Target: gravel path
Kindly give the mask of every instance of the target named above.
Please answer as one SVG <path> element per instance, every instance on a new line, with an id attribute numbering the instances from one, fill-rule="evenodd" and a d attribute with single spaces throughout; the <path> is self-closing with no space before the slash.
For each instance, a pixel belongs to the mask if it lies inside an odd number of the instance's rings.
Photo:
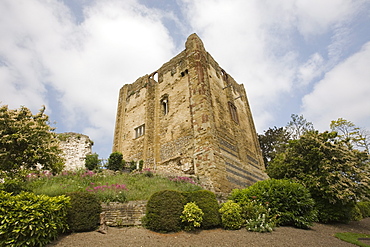
<path id="1" fill-rule="evenodd" d="M 320 224 L 316 224 L 309 230 L 304 230 L 291 227 L 277 227 L 273 233 L 259 233 L 249 232 L 244 229 L 235 231 L 231 231 L 220 229 L 204 230 L 193 233 L 184 232 L 165 234 L 156 233 L 141 227 L 134 227 L 120 228 L 110 227 L 107 234 L 103 234 L 96 232 L 76 233 L 61 237 L 56 241 L 48 245 L 48 247 L 54 246 L 59 247 L 75 246 L 78 247 L 94 247 L 107 246 L 111 247 L 120 246 L 179 246 L 199 246 L 203 247 L 228 246 L 236 247 L 241 246 L 261 246 L 265 247 L 276 246 L 290 247 L 305 246 L 323 246 L 328 247 L 355 246 L 333 237 L 336 232 L 352 232 L 370 234 L 370 217 L 360 221 L 347 224 L 332 224 L 328 225 Z"/>

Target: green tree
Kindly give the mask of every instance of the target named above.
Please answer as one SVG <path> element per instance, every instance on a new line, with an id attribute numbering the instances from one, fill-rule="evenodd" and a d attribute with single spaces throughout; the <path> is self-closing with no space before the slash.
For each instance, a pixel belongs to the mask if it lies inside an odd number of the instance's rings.
<path id="1" fill-rule="evenodd" d="M 16 175 L 20 168 L 29 169 L 34 169 L 40 165 L 46 170 L 51 170 L 54 174 L 62 170 L 64 162 L 60 155 L 61 151 L 59 147 L 59 142 L 56 133 L 52 132 L 56 129 L 49 125 L 49 117 L 44 112 L 46 107 L 44 107 L 35 115 L 27 108 L 23 106 L 18 109 L 13 110 L 9 109 L 7 105 L 0 106 L 0 170 L 5 171 L 11 176 Z"/>
<path id="2" fill-rule="evenodd" d="M 369 153 L 370 143 L 369 137 L 369 133 L 368 131 L 356 126 L 353 122 L 346 120 L 342 118 L 338 118 L 337 120 L 333 120 L 330 125 L 330 129 L 338 133 L 338 137 L 339 139 L 344 141 L 349 147 L 350 148 L 354 147 L 366 150 L 368 154 Z"/>
<path id="3" fill-rule="evenodd" d="M 94 154 L 90 154 L 86 155 L 85 160 L 85 166 L 88 170 L 92 171 L 93 170 L 99 169 L 100 166 L 102 162 L 99 158 L 99 155 L 96 153 L 92 153 Z"/>
<path id="4" fill-rule="evenodd" d="M 108 159 L 107 168 L 114 171 L 121 170 L 123 169 L 123 157 L 122 153 L 118 152 L 115 152 L 111 153 Z"/>
<path id="5" fill-rule="evenodd" d="M 369 196 L 367 193 L 369 189 L 370 178 L 369 173 L 369 156 L 364 152 L 349 149 L 343 142 L 337 141 L 337 132 L 328 132 L 320 133 L 316 131 L 311 131 L 301 136 L 300 139 L 290 141 L 285 152 L 278 154 L 275 159 L 271 162 L 267 170 L 268 175 L 272 178 L 281 179 L 293 179 L 305 185 L 309 190 L 316 203 L 319 210 L 319 219 L 324 222 L 333 221 L 345 221 L 349 219 L 347 214 L 356 201 Z"/>
<path id="6" fill-rule="evenodd" d="M 303 116 L 303 115 L 298 116 L 297 114 L 292 114 L 291 116 L 292 120 L 287 124 L 286 129 L 289 134 L 291 139 L 298 139 L 304 134 L 310 131 L 314 131 L 314 127 L 312 123 L 313 122 L 308 122 Z"/>
<path id="7" fill-rule="evenodd" d="M 258 135 L 258 138 L 262 152 L 264 162 L 266 167 L 268 167 L 269 162 L 275 158 L 276 154 L 277 154 L 284 151 L 285 147 L 288 142 L 290 138 L 290 134 L 288 133 L 284 127 L 277 128 L 275 125 L 274 128 L 270 128 L 266 131 L 264 131 L 264 134 Z"/>

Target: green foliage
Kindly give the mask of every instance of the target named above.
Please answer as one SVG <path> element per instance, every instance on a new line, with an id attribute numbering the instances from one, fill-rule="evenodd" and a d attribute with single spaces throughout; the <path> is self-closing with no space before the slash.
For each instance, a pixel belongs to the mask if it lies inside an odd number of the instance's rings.
<path id="1" fill-rule="evenodd" d="M 336 120 L 331 121 L 330 127 L 332 131 L 334 131 L 338 133 L 338 139 L 342 140 L 351 150 L 353 146 L 361 149 L 365 149 L 369 154 L 370 143 L 369 136 L 369 132 L 356 126 L 355 124 L 350 121 L 346 120 L 342 118 L 339 118 Z"/>
<path id="2" fill-rule="evenodd" d="M 141 160 L 139 162 L 139 171 L 142 171 L 143 169 L 144 162 L 145 161 Z"/>
<path id="3" fill-rule="evenodd" d="M 67 218 L 70 231 L 75 232 L 91 231 L 96 229 L 99 223 L 100 215 L 102 210 L 101 205 L 97 198 L 95 194 L 84 192 L 72 192 L 67 194 L 71 199 L 71 208 L 69 208 Z"/>
<path id="4" fill-rule="evenodd" d="M 132 172 L 137 169 L 137 167 L 136 162 L 132 160 L 133 161 L 130 161 L 129 165 L 130 163 L 129 168 L 130 172 Z"/>
<path id="5" fill-rule="evenodd" d="M 11 193 L 14 195 L 16 195 L 22 192 L 23 191 L 28 191 L 26 184 L 23 180 L 17 177 L 15 178 L 8 178 L 4 179 L 4 183 L 0 183 L 0 190 L 2 190 L 6 192 Z"/>
<path id="6" fill-rule="evenodd" d="M 272 161 L 278 153 L 280 153 L 284 151 L 286 145 L 290 139 L 290 135 L 286 130 L 286 129 L 282 127 L 278 128 L 276 126 L 273 128 L 269 128 L 266 132 L 265 130 L 263 135 L 258 135 L 258 138 L 259 142 L 262 152 L 262 154 L 265 166 L 268 167 L 270 161 Z"/>
<path id="7" fill-rule="evenodd" d="M 312 123 L 313 122 L 308 122 L 304 117 L 303 115 L 298 116 L 297 114 L 292 114 L 291 117 L 292 120 L 289 122 L 288 123 L 286 127 L 286 131 L 288 132 L 291 139 L 298 139 L 303 135 L 310 132 L 314 131 L 314 127 Z"/>
<path id="8" fill-rule="evenodd" d="M 118 152 L 115 152 L 111 153 L 108 159 L 107 168 L 114 171 L 122 170 L 123 168 L 123 157 L 122 153 Z"/>
<path id="9" fill-rule="evenodd" d="M 356 203 L 352 209 L 351 208 L 350 215 L 350 220 L 353 221 L 358 221 L 362 219 L 363 219 L 362 213 L 361 212 L 357 204 Z"/>
<path id="10" fill-rule="evenodd" d="M 364 247 L 368 247 L 369 245 L 359 241 L 359 238 L 370 238 L 370 234 L 364 234 L 347 232 L 345 233 L 337 233 L 336 232 L 335 237 L 340 239 L 346 242 L 351 243 L 358 246 Z"/>
<path id="11" fill-rule="evenodd" d="M 258 205 L 251 204 L 251 201 L 255 200 L 257 204 L 263 205 L 266 209 L 270 207 L 272 217 L 278 214 L 278 225 L 291 225 L 300 228 L 307 228 L 317 219 L 314 200 L 312 199 L 308 190 L 303 185 L 286 180 L 269 179 L 269 180 L 260 181 L 251 186 L 244 189 L 239 189 L 233 190 L 230 198 L 241 205 L 243 210 L 243 217 L 247 219 L 252 217 L 254 215 L 266 213 L 267 212 L 253 212 L 253 210 L 258 210 Z M 248 215 L 251 211 L 253 215 Z"/>
<path id="12" fill-rule="evenodd" d="M 236 230 L 241 228 L 243 224 L 244 221 L 241 214 L 242 214 L 242 209 L 239 204 L 238 204 L 231 200 L 226 201 L 228 202 L 223 203 L 219 211 L 221 218 L 223 228 L 231 230 Z"/>
<path id="13" fill-rule="evenodd" d="M 11 246 L 15 247 L 32 246 L 44 246 L 49 243 L 57 237 L 59 233 L 66 231 L 68 227 L 66 220 L 67 216 L 67 209 L 70 203 L 69 198 L 64 196 L 54 197 L 50 197 L 43 195 L 37 195 L 27 192 L 23 192 L 16 196 L 0 191 L 0 246 Z"/>
<path id="14" fill-rule="evenodd" d="M 203 220 L 203 216 L 204 214 L 202 210 L 193 202 L 188 202 L 184 207 L 184 211 L 183 209 L 182 214 L 180 217 L 184 227 L 185 232 L 186 231 L 192 231 L 200 227 Z"/>
<path id="15" fill-rule="evenodd" d="M 346 144 L 337 140 L 337 134 L 334 132 L 328 133 L 308 132 L 299 139 L 290 141 L 286 151 L 276 156 L 267 169 L 268 175 L 272 178 L 282 179 L 286 178 L 291 179 L 303 184 L 309 190 L 317 205 L 319 212 L 319 219 L 321 222 L 340 221 L 347 221 L 349 216 L 347 212 L 342 218 L 338 212 L 345 211 L 352 206 L 355 200 L 365 198 L 368 194 L 370 184 L 369 167 L 370 167 L 367 153 L 356 150 L 349 149 Z M 332 218 L 331 213 L 336 213 Z"/>
<path id="16" fill-rule="evenodd" d="M 143 219 L 143 225 L 147 228 L 154 231 L 161 232 L 176 232 L 181 230 L 181 224 L 180 217 L 182 213 L 184 205 L 186 201 L 184 196 L 180 192 L 176 191 L 168 190 L 157 192 L 152 195 L 149 200 L 146 207 L 146 215 Z"/>
<path id="17" fill-rule="evenodd" d="M 99 159 L 99 155 L 96 153 L 92 154 L 90 154 L 86 155 L 85 160 L 85 165 L 86 169 L 91 170 L 89 171 L 97 170 L 99 169 L 101 164 L 101 160 Z"/>
<path id="18" fill-rule="evenodd" d="M 14 174 L 22 167 L 25 169 L 35 169 L 37 165 L 42 165 L 44 170 L 50 170 L 54 173 L 61 171 L 63 167 L 63 160 L 60 155 L 61 151 L 59 147 L 59 140 L 54 132 L 54 128 L 50 127 L 48 117 L 44 112 L 46 107 L 44 107 L 35 115 L 27 108 L 23 106 L 19 109 L 13 110 L 8 109 L 8 106 L 0 106 L 0 170 L 9 172 L 9 175 Z"/>
<path id="19" fill-rule="evenodd" d="M 183 193 L 183 195 L 185 195 L 187 202 L 195 202 L 199 208 L 203 211 L 204 215 L 203 217 L 202 228 L 204 229 L 208 229 L 218 227 L 221 223 L 221 218 L 219 212 L 219 206 L 215 195 L 213 192 L 206 190 L 197 190 L 199 191 L 195 191 Z"/>
<path id="20" fill-rule="evenodd" d="M 359 209 L 363 218 L 370 217 L 370 201 L 361 201 L 363 202 L 359 202 L 358 201 L 357 206 Z"/>

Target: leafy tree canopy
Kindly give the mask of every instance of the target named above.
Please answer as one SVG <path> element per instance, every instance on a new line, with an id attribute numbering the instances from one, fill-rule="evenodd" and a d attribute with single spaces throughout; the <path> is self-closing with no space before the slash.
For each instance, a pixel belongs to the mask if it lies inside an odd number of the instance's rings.
<path id="1" fill-rule="evenodd" d="M 265 130 L 263 135 L 258 135 L 258 138 L 262 152 L 263 157 L 266 168 L 268 166 L 269 162 L 275 158 L 276 154 L 280 153 L 284 151 L 286 145 L 290 139 L 290 135 L 286 130 L 284 127 L 277 128 L 275 125 L 274 128 L 269 128 L 266 132 Z"/>
<path id="2" fill-rule="evenodd" d="M 55 173 L 62 170 L 64 162 L 60 155 L 61 151 L 59 147 L 58 140 L 53 128 L 49 125 L 49 118 L 44 112 L 46 107 L 44 107 L 35 115 L 27 108 L 23 106 L 18 109 L 13 110 L 9 109 L 7 105 L 0 106 L 0 170 L 8 172 L 8 175 L 16 174 L 20 168 L 29 169 L 34 169 L 40 165 L 45 169 L 50 170 Z"/>
<path id="3" fill-rule="evenodd" d="M 367 151 L 367 153 L 369 153 L 370 143 L 370 133 L 366 130 L 356 126 L 353 122 L 346 120 L 342 118 L 338 118 L 337 120 L 333 120 L 330 125 L 330 129 L 338 133 L 338 138 L 343 141 L 347 144 L 349 148 L 353 148 L 354 147 Z"/>
<path id="4" fill-rule="evenodd" d="M 314 131 L 315 130 L 313 125 L 312 122 L 308 122 L 303 116 L 303 115 L 298 116 L 297 114 L 292 114 L 291 117 L 292 120 L 289 122 L 288 123 L 286 127 L 287 132 L 290 133 L 290 138 L 293 139 L 299 139 L 301 135 L 302 135 L 310 131 Z"/>
<path id="5" fill-rule="evenodd" d="M 320 133 L 316 131 L 311 131 L 301 136 L 300 139 L 290 141 L 285 151 L 277 155 L 267 168 L 267 173 L 271 178 L 282 179 L 292 179 L 303 183 L 310 191 L 314 198 L 323 198 L 332 203 L 339 202 L 343 204 L 349 203 L 367 196 L 370 181 L 369 172 L 369 157 L 367 153 L 351 149 L 342 141 L 338 141 L 336 132 L 328 132 Z"/>

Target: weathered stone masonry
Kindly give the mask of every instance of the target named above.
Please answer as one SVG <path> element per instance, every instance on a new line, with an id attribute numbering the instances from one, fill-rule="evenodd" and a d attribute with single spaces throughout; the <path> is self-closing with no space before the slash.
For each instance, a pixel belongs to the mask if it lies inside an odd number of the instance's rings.
<path id="1" fill-rule="evenodd" d="M 264 166 L 255 128 L 246 93 L 243 85 L 238 83 L 229 75 L 225 72 L 205 49 L 202 42 L 196 34 L 191 34 L 185 44 L 186 49 L 153 73 L 137 79 L 134 83 L 125 85 L 120 89 L 116 121 L 113 150 L 122 152 L 125 160 L 145 160 L 144 167 L 154 169 L 158 172 L 169 173 L 175 175 L 194 175 L 198 176 L 203 186 L 216 192 L 229 192 L 232 188 L 243 187 L 268 177 L 264 172 Z"/>

